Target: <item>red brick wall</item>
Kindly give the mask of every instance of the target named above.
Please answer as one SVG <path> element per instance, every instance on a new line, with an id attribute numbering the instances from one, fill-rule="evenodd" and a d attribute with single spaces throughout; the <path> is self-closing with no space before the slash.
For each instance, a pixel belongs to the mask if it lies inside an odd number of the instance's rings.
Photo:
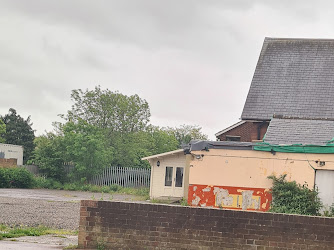
<path id="1" fill-rule="evenodd" d="M 13 159 L 13 158 L 10 159 L 6 159 L 0 158 L 0 168 L 4 167 L 8 168 L 9 167 L 16 167 L 17 165 L 17 159 Z"/>
<path id="2" fill-rule="evenodd" d="M 245 123 L 233 129 L 217 137 L 220 141 L 226 141 L 226 137 L 227 135 L 234 136 L 241 136 L 240 141 L 245 142 L 250 142 L 254 140 L 257 140 L 258 132 L 258 126 L 262 123 L 260 122 L 256 122 L 246 121 Z M 262 140 L 266 132 L 270 122 L 266 122 L 266 123 L 262 125 L 260 132 L 260 140 Z"/>
<path id="3" fill-rule="evenodd" d="M 94 249 L 98 248 L 111 249 L 318 249 L 333 249 L 334 243 L 334 218 L 304 216 L 245 211 L 187 207 L 152 204 L 128 203 L 104 201 L 81 201 L 78 248 Z"/>

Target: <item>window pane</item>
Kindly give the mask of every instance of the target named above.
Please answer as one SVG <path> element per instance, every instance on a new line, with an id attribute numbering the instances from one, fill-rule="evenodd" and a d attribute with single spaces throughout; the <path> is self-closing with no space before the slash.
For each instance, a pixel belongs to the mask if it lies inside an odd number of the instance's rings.
<path id="1" fill-rule="evenodd" d="M 239 136 L 230 136 L 226 135 L 226 141 L 240 141 L 241 137 Z"/>
<path id="2" fill-rule="evenodd" d="M 177 167 L 176 170 L 176 176 L 175 187 L 182 187 L 183 183 L 183 168 Z"/>
<path id="3" fill-rule="evenodd" d="M 165 186 L 172 186 L 172 181 L 173 167 L 166 167 L 165 180 Z"/>

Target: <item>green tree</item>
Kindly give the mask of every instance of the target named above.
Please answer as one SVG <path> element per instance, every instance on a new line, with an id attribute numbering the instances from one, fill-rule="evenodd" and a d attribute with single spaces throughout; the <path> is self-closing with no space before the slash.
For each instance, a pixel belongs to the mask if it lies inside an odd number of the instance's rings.
<path id="1" fill-rule="evenodd" d="M 207 135 L 203 134 L 201 131 L 202 128 L 198 126 L 194 125 L 185 125 L 185 124 L 178 127 L 173 128 L 167 127 L 168 128 L 164 129 L 170 133 L 173 133 L 175 137 L 179 144 L 179 148 L 180 147 L 185 144 L 190 144 L 188 143 L 192 140 L 208 140 L 208 139 Z"/>
<path id="2" fill-rule="evenodd" d="M 72 174 L 72 178 L 83 181 L 88 180 L 94 175 L 100 173 L 101 170 L 111 164 L 113 149 L 107 145 L 105 137 L 100 129 L 80 119 L 76 123 L 72 122 L 68 122 L 64 124 L 58 124 L 57 133 L 48 133 L 47 135 L 36 138 L 35 142 L 36 146 L 33 157 L 31 161 L 38 165 L 43 172 L 49 177 L 61 181 L 65 181 L 65 174 L 63 164 L 65 162 L 71 162 L 74 166 L 74 170 Z"/>
<path id="3" fill-rule="evenodd" d="M 65 160 L 73 162 L 75 166 L 75 176 L 82 180 L 86 180 L 99 173 L 106 167 L 111 164 L 113 153 L 113 149 L 108 146 L 104 135 L 99 128 L 87 123 L 86 121 L 79 119 L 76 123 L 72 122 L 67 122 L 62 128 L 63 134 L 62 141 Z"/>
<path id="4" fill-rule="evenodd" d="M 175 136 L 174 132 L 164 128 L 160 128 L 156 126 L 155 126 L 150 125 L 146 130 L 153 139 L 153 143 L 151 145 L 152 147 L 150 151 L 153 154 L 158 154 L 178 149 L 179 145 L 179 142 Z"/>
<path id="5" fill-rule="evenodd" d="M 31 155 L 34 148 L 34 131 L 32 128 L 32 123 L 30 119 L 30 115 L 27 119 L 22 118 L 21 116 L 17 114 L 16 110 L 10 107 L 9 113 L 1 117 L 1 120 L 5 123 L 6 127 L 6 132 L 4 136 L 6 143 L 10 144 L 21 145 L 24 147 L 24 151 L 23 158 L 25 164 Z"/>
<path id="6" fill-rule="evenodd" d="M 0 143 L 5 143 L 5 141 L 6 141 L 4 137 L 5 137 L 6 130 L 6 126 L 4 122 L 0 119 Z"/>
<path id="7" fill-rule="evenodd" d="M 89 90 L 83 91 L 80 89 L 72 91 L 71 98 L 73 102 L 72 108 L 66 114 L 61 116 L 67 121 L 76 123 L 81 120 L 101 130 L 108 142 L 108 145 L 114 149 L 112 164 L 116 166 L 131 167 L 148 167 L 147 161 L 141 161 L 141 158 L 149 155 L 161 153 L 177 149 L 183 144 L 187 144 L 193 139 L 207 139 L 207 136 L 200 132 L 201 128 L 197 126 L 185 125 L 175 128 L 160 128 L 155 126 L 149 125 L 150 112 L 148 103 L 137 95 L 127 96 L 117 92 L 113 92 L 107 89 L 103 90 L 98 86 L 93 90 Z"/>
<path id="8" fill-rule="evenodd" d="M 127 96 L 117 92 L 113 92 L 107 89 L 103 90 L 98 86 L 93 90 L 89 90 L 83 91 L 80 89 L 72 91 L 71 98 L 74 103 L 71 110 L 63 117 L 70 121 L 77 121 L 78 119 L 82 119 L 88 123 L 107 130 L 109 132 L 118 132 L 123 133 L 135 132 L 143 130 L 149 122 L 150 114 L 149 106 L 146 100 L 142 99 L 137 95 Z"/>
<path id="9" fill-rule="evenodd" d="M 48 134 L 35 138 L 35 148 L 33 152 L 32 159 L 27 163 L 32 164 L 36 164 L 42 172 L 49 178 L 55 179 L 59 181 L 65 181 L 65 172 L 63 166 L 65 159 L 64 153 L 64 149 L 61 136 L 57 135 L 53 133 L 46 133 Z"/>
<path id="10" fill-rule="evenodd" d="M 111 141 L 112 146 L 115 150 L 115 153 L 113 161 L 113 165 L 117 166 L 140 167 L 149 167 L 148 161 L 142 161 L 141 158 L 147 156 L 161 153 L 177 149 L 178 147 L 178 142 L 173 134 L 156 126 L 149 125 L 144 131 L 140 131 L 126 134 L 122 135 L 118 134 L 113 134 Z"/>

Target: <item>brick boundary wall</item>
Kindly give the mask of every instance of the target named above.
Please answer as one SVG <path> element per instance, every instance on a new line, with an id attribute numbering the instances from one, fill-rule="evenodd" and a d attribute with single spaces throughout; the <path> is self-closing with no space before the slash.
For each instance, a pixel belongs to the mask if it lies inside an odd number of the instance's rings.
<path id="1" fill-rule="evenodd" d="M 7 168 L 16 167 L 17 165 L 17 159 L 13 158 L 8 159 L 0 158 L 0 168 Z"/>
<path id="2" fill-rule="evenodd" d="M 81 200 L 79 233 L 78 242 L 79 248 L 90 249 L 100 248 L 105 249 L 318 249 L 334 249 L 334 218 L 292 215 L 257 212 L 176 206 L 151 204 L 103 201 Z"/>

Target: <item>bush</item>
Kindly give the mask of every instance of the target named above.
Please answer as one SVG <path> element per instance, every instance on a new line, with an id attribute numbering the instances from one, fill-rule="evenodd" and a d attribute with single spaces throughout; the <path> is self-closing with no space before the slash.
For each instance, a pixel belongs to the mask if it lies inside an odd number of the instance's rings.
<path id="1" fill-rule="evenodd" d="M 37 188 L 54 189 L 63 189 L 63 185 L 60 182 L 50 178 L 40 177 L 35 177 L 34 180 L 34 187 Z"/>
<path id="2" fill-rule="evenodd" d="M 121 186 L 117 185 L 113 184 L 115 185 L 112 185 L 108 188 L 110 188 L 110 191 L 116 192 L 120 190 L 121 188 Z"/>
<path id="3" fill-rule="evenodd" d="M 297 184 L 295 181 L 289 182 L 285 180 L 286 175 L 282 175 L 278 178 L 274 176 L 269 176 L 268 178 L 273 180 L 272 195 L 273 199 L 270 210 L 271 212 L 284 213 L 296 214 L 307 215 L 320 215 L 320 211 L 322 204 L 318 196 L 318 192 L 316 189 L 310 190 L 306 183 L 303 185 Z"/>
<path id="4" fill-rule="evenodd" d="M 6 168 L 0 168 L 0 188 L 8 188 L 9 186 L 9 181 L 10 183 L 8 172 Z"/>
<path id="5" fill-rule="evenodd" d="M 33 187 L 34 183 L 34 178 L 32 174 L 27 170 L 23 168 L 0 168 L 0 188 L 29 188 Z"/>

